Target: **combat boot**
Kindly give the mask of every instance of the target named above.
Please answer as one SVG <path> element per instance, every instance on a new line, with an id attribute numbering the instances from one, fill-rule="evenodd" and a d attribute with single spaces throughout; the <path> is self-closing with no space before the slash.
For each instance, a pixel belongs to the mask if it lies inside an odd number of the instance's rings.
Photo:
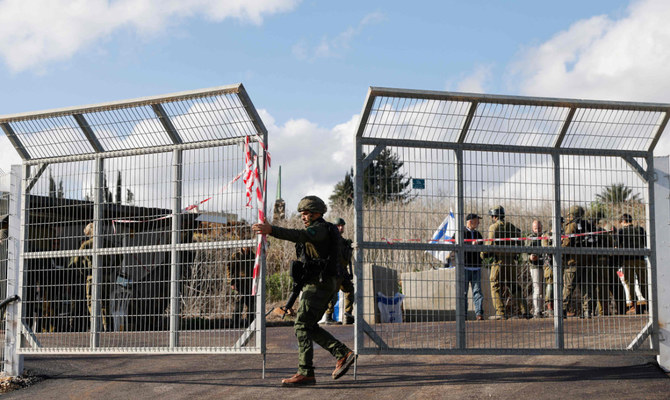
<path id="1" fill-rule="evenodd" d="M 285 387 L 300 386 L 315 385 L 316 381 L 314 376 L 305 376 L 298 373 L 287 379 L 282 379 L 281 386 Z"/>
<path id="2" fill-rule="evenodd" d="M 345 356 L 341 358 L 337 361 L 336 366 L 332 374 L 333 379 L 337 379 L 344 375 L 355 361 L 357 356 L 353 351 L 349 351 Z"/>

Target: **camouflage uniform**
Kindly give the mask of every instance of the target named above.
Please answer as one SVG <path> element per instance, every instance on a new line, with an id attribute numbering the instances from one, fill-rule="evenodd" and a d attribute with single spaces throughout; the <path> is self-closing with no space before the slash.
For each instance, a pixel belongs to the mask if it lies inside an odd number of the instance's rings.
<path id="1" fill-rule="evenodd" d="M 593 315 L 594 280 L 592 275 L 595 259 L 590 255 L 564 253 L 563 270 L 563 279 L 564 283 L 563 294 L 563 312 L 566 313 L 571 299 L 574 293 L 576 286 L 579 285 L 582 298 L 582 306 L 583 316 L 588 318 Z M 569 215 L 570 219 L 564 226 L 564 237 L 561 244 L 563 248 L 575 248 L 584 247 L 585 236 L 567 237 L 571 235 L 587 233 L 593 231 L 592 226 L 582 219 L 585 210 L 579 206 L 572 206 Z"/>
<path id="2" fill-rule="evenodd" d="M 351 256 L 352 240 L 341 238 L 342 242 L 341 248 L 344 250 L 348 249 L 347 254 L 343 254 L 341 261 L 343 271 L 345 276 L 341 277 L 338 287 L 338 291 L 341 290 L 344 294 L 344 312 L 349 315 L 352 315 L 354 299 L 354 288 L 352 280 L 353 277 L 350 271 Z M 332 316 L 334 312 L 334 304 L 337 300 L 337 296 L 338 292 L 336 292 L 334 300 L 331 300 L 326 311 L 326 318 L 332 320 Z M 345 323 L 348 317 L 345 314 Z"/>
<path id="3" fill-rule="evenodd" d="M 298 341 L 299 359 L 298 374 L 308 377 L 314 377 L 313 354 L 314 342 L 329 352 L 339 360 L 345 358 L 351 351 L 347 346 L 335 338 L 327 331 L 319 326 L 318 322 L 326 310 L 329 302 L 338 289 L 337 262 L 332 262 L 324 271 L 308 280 L 304 286 L 294 325 L 295 333 Z M 270 235 L 279 239 L 287 240 L 296 243 L 296 247 L 302 254 L 301 259 L 305 260 L 306 264 L 313 260 L 320 259 L 327 259 L 336 248 L 330 237 L 329 228 L 325 220 L 320 217 L 313 221 L 304 229 L 292 229 L 272 226 Z M 299 212 L 305 210 L 322 214 L 327 210 L 324 202 L 314 196 L 309 196 L 302 199 L 298 207 Z M 317 198 L 320 206 L 316 209 L 310 208 L 314 204 L 304 202 Z"/>
<path id="4" fill-rule="evenodd" d="M 505 310 L 505 305 L 502 299 L 502 290 L 503 286 L 507 286 L 512 297 L 512 302 L 516 304 L 517 310 L 521 315 L 526 316 L 527 312 L 526 302 L 522 291 L 517 279 L 517 273 L 516 262 L 517 254 L 511 253 L 495 252 L 490 249 L 487 253 L 482 253 L 482 257 L 485 258 L 490 255 L 494 258 L 491 268 L 490 277 L 491 293 L 494 307 L 496 311 L 496 317 L 502 317 L 506 315 Z M 488 239 L 509 238 L 518 234 L 519 230 L 511 223 L 504 221 L 504 209 L 497 207 L 489 212 L 490 215 L 495 216 L 494 214 L 498 209 L 502 210 L 501 217 L 489 227 Z M 498 246 L 509 246 L 513 244 L 509 241 L 486 241 L 484 245 L 493 247 Z"/>
<path id="5" fill-rule="evenodd" d="M 229 269 L 231 280 L 231 285 L 237 293 L 233 315 L 233 324 L 240 327 L 245 305 L 247 310 L 246 315 L 246 322 L 247 326 L 254 320 L 256 309 L 256 301 L 255 297 L 252 293 L 253 281 L 253 271 L 255 263 L 255 254 L 249 247 L 245 247 L 234 253 L 231 258 Z"/>
<path id="6" fill-rule="evenodd" d="M 98 286 L 98 296 L 100 307 L 99 315 L 101 316 L 102 324 L 102 330 L 107 331 L 111 328 L 109 321 L 108 305 L 112 283 L 116 276 L 116 266 L 120 265 L 122 256 L 120 255 L 108 255 L 99 258 L 103 262 L 99 269 L 100 278 L 100 282 Z M 85 290 L 89 314 L 92 314 L 92 298 L 93 276 L 92 272 L 93 264 L 90 256 L 74 256 L 70 262 L 70 266 L 77 268 L 82 275 L 86 277 L 86 286 Z M 93 246 L 93 237 L 81 243 L 79 250 L 90 250 Z"/>

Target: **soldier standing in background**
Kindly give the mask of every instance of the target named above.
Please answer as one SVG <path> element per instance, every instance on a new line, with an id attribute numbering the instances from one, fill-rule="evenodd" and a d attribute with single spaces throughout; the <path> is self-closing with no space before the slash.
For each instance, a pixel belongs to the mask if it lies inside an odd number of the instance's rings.
<path id="1" fill-rule="evenodd" d="M 237 292 L 233 314 L 233 327 L 242 327 L 242 317 L 246 306 L 246 327 L 254 320 L 256 308 L 256 304 L 255 297 L 252 293 L 253 281 L 253 272 L 255 261 L 255 254 L 250 247 L 244 247 L 233 253 L 231 257 L 229 268 L 231 279 L 231 288 Z"/>
<path id="2" fill-rule="evenodd" d="M 582 317 L 587 318 L 591 318 L 594 313 L 594 303 L 593 299 L 594 289 L 594 278 L 591 273 L 594 265 L 594 258 L 590 255 L 564 253 L 564 274 L 563 307 L 564 317 L 567 316 L 567 310 L 569 302 L 573 295 L 576 285 L 580 285 L 580 290 L 582 297 Z M 565 248 L 573 248 L 596 247 L 597 238 L 595 236 L 593 227 L 589 222 L 583 219 L 585 212 L 583 207 L 574 205 L 569 208 L 568 220 L 564 227 L 564 232 L 565 236 L 562 240 L 561 245 Z"/>
<path id="3" fill-rule="evenodd" d="M 596 256 L 595 291 L 597 298 L 597 303 L 596 305 L 599 315 L 607 315 L 614 314 L 614 309 L 610 309 L 611 297 L 614 301 L 614 305 L 618 305 L 618 299 L 620 299 L 619 290 L 617 270 L 614 266 L 613 257 L 607 254 L 600 254 Z M 599 230 L 598 236 L 597 247 L 602 248 L 614 248 L 614 241 L 611 230 L 601 225 L 602 220 L 600 217 L 596 222 L 596 230 Z"/>
<path id="4" fill-rule="evenodd" d="M 486 258 L 491 255 L 494 259 L 491 266 L 490 279 L 491 291 L 494 307 L 497 313 L 488 319 L 504 319 L 509 317 L 505 311 L 505 305 L 502 299 L 502 290 L 503 286 L 508 286 L 512 298 L 512 302 L 516 304 L 518 313 L 524 318 L 528 317 L 525 299 L 517 278 L 516 258 L 518 254 L 506 252 L 496 252 L 492 248 L 500 246 L 507 246 L 516 245 L 515 241 L 504 240 L 502 241 L 496 241 L 492 239 L 501 239 L 518 238 L 521 234 L 519 229 L 511 223 L 505 221 L 505 211 L 502 206 L 498 206 L 488 211 L 491 217 L 492 223 L 489 228 L 488 237 L 489 240 L 484 244 L 489 247 L 488 251 L 481 254 L 482 258 Z"/>
<path id="5" fill-rule="evenodd" d="M 353 276 L 351 268 L 352 246 L 352 240 L 341 237 L 340 251 L 341 251 L 340 261 L 344 275 L 341 279 L 341 283 L 338 287 L 344 294 L 344 313 L 343 324 L 351 324 L 355 321 L 352 313 L 354 300 L 354 287 L 352 282 Z M 337 291 L 335 298 L 329 302 L 326 314 L 326 324 L 336 323 L 333 318 L 334 309 L 334 305 L 337 300 Z M 334 224 L 338 229 L 342 236 L 344 232 L 345 222 L 343 218 L 338 218 Z"/>
<path id="6" fill-rule="evenodd" d="M 102 331 L 109 331 L 111 327 L 109 319 L 109 304 L 111 283 L 116 276 L 116 267 L 120 265 L 122 259 L 122 255 L 107 255 L 99 258 L 103 262 L 98 267 L 99 273 L 98 296 L 100 307 L 99 315 L 102 321 Z M 85 290 L 89 314 L 92 314 L 92 288 L 95 283 L 93 281 L 93 264 L 91 256 L 75 256 L 70 261 L 70 267 L 77 268 L 86 280 L 86 288 Z M 79 251 L 93 249 L 94 223 L 90 222 L 84 229 L 84 233 L 88 238 L 83 241 L 79 249 Z"/>

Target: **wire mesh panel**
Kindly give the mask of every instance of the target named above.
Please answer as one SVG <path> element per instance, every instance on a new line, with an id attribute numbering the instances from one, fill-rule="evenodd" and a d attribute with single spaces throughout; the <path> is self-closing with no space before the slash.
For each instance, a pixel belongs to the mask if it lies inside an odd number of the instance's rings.
<path id="1" fill-rule="evenodd" d="M 654 223 L 651 191 L 652 151 L 668 121 L 669 105 L 595 102 L 371 88 L 356 136 L 355 188 L 357 296 L 357 348 L 359 352 L 417 353 L 452 352 L 559 353 L 582 352 L 657 352 L 658 344 L 654 278 L 656 269 L 653 247 Z"/>
<path id="2" fill-rule="evenodd" d="M 0 301 L 7 299 L 8 255 L 8 224 L 9 202 L 9 193 L 5 192 L 0 193 L 0 237 Z M 0 349 L 0 362 L 2 365 L 2 371 L 5 371 L 5 349 L 6 315 L 3 308 L 0 315 L 0 341 L 3 345 Z M 5 176 L 0 176 L 1 180 Z M 3 172 L 1 175 L 5 175 Z"/>
<path id="3" fill-rule="evenodd" d="M 24 203 L 21 302 L 23 340 L 20 352 L 264 352 L 263 286 L 262 282 L 263 256 L 258 240 L 249 227 L 265 209 L 264 191 L 266 132 L 243 88 L 239 85 L 137 100 L 0 118 L 0 125 L 24 159 Z"/>

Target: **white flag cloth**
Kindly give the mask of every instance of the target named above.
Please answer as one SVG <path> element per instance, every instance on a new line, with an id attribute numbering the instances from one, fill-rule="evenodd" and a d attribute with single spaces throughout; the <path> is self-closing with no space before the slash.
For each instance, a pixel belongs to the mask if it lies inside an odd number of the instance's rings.
<path id="1" fill-rule="evenodd" d="M 448 215 L 441 224 L 433 235 L 431 239 L 430 243 L 450 243 L 446 241 L 453 239 L 455 235 L 456 229 L 456 221 L 453 213 L 451 209 Z M 442 262 L 446 264 L 451 252 L 449 251 L 426 251 L 426 252 Z"/>

